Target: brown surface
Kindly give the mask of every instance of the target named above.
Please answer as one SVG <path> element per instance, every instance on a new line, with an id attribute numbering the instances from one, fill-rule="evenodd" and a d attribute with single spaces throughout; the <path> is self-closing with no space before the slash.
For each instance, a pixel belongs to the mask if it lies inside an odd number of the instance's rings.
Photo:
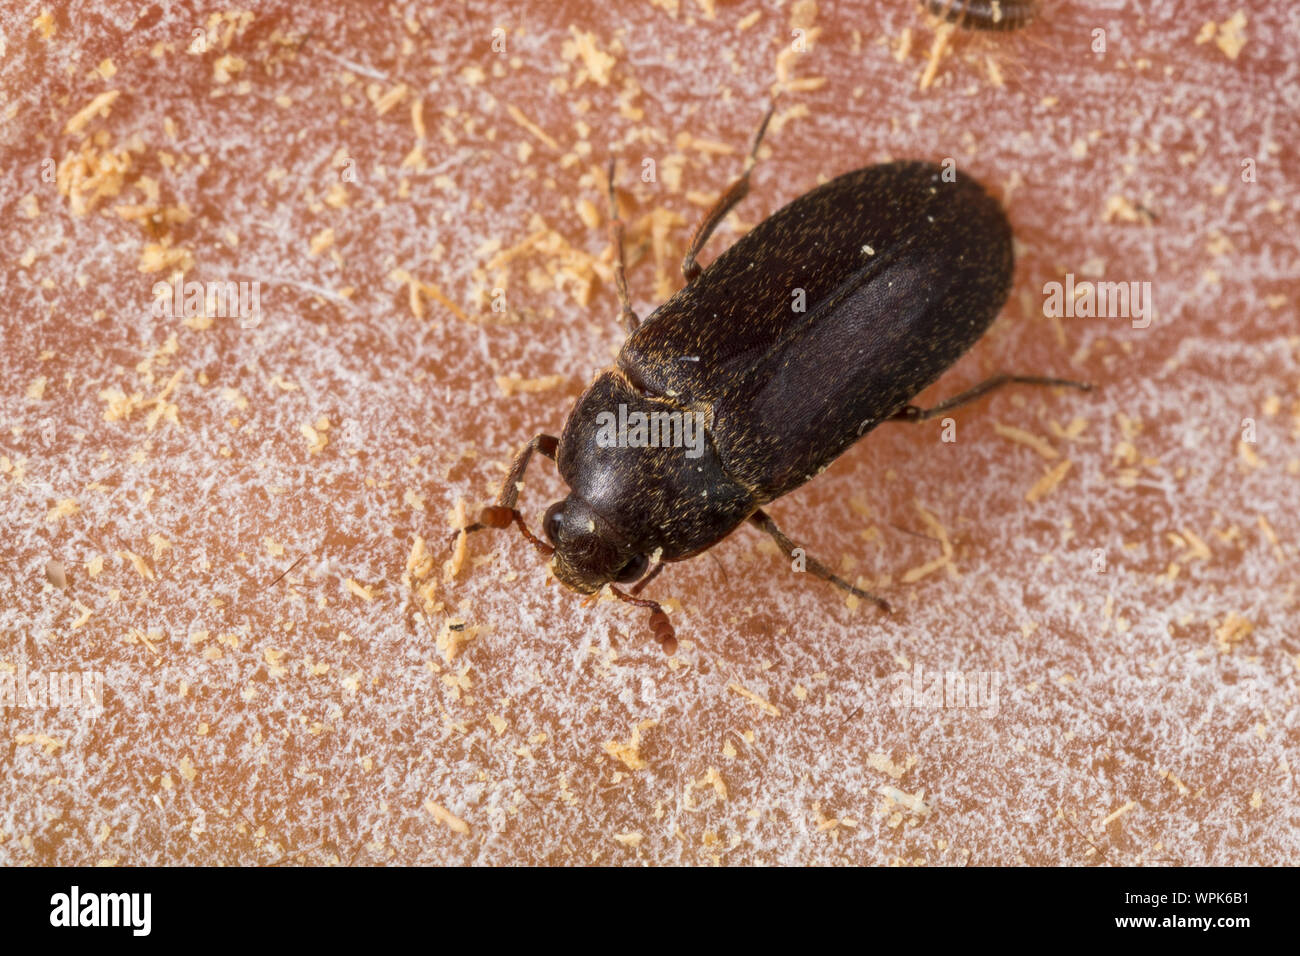
<path id="1" fill-rule="evenodd" d="M 0 145 L 5 159 L 0 391 L 0 669 L 103 673 L 105 712 L 16 706 L 0 715 L 0 863 L 524 862 L 1297 863 L 1297 563 L 1300 439 L 1296 18 L 1286 4 L 1243 3 L 1245 45 L 1238 50 L 1220 4 L 1188 3 L 1145 16 L 1050 2 L 1037 23 L 1010 36 L 958 33 L 921 90 L 934 30 L 909 3 L 801 5 L 812 49 L 793 57 L 788 5 L 664 0 L 597 12 L 590 4 L 312 6 L 252 4 L 253 17 L 206 22 L 207 13 L 75 4 L 33 28 L 40 4 L 4 5 Z M 439 578 L 455 504 L 486 504 L 512 454 L 535 430 L 557 431 L 580 388 L 618 346 L 599 168 L 613 149 L 631 232 L 633 298 L 644 315 L 676 287 L 678 256 L 702 206 L 733 177 L 778 68 L 801 81 L 783 95 L 748 198 L 705 255 L 824 177 L 890 157 L 952 158 L 1006 200 L 1019 242 L 1016 289 L 992 333 L 924 398 L 937 401 L 998 370 L 1073 375 L 1102 385 L 1093 395 L 1008 391 L 956 413 L 957 442 L 940 442 L 940 424 L 884 427 L 772 512 L 811 552 L 891 598 L 888 618 L 789 568 L 752 529 L 662 576 L 648 592 L 672 603 L 682 649 L 670 662 L 649 643 L 644 613 L 563 592 L 518 535 L 479 536 L 457 581 Z M 263 281 L 261 324 L 152 317 L 151 288 L 178 266 L 189 279 Z M 1044 318 L 1042 285 L 1065 276 L 1151 282 L 1156 321 Z M 996 672 L 1002 684 L 997 712 L 895 706 L 893 677 L 919 662 L 925 669 Z M 560 489 L 549 463 L 532 471 L 522 505 L 533 522 Z M 434 639 L 452 614 L 477 636 L 449 663 Z M 105 193 L 68 186 L 85 149 Z M 99 95 L 115 89 L 107 113 L 64 125 Z M 437 553 L 433 566 L 406 566 L 418 535 Z M 66 564 L 69 587 L 46 583 L 51 558 Z M 506 288 L 511 314 L 490 312 L 491 289 Z M 207 52 L 186 53 L 194 28 L 207 25 Z M 658 182 L 639 182 L 641 158 L 656 159 Z M 1108 53 L 1089 51 L 1093 28 L 1107 29 Z M 1258 182 L 1242 182 L 1241 159 L 1254 159 Z"/>

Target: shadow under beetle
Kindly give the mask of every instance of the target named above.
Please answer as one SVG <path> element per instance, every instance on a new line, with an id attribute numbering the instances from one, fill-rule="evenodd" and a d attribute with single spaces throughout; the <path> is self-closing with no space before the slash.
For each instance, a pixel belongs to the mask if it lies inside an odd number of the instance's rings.
<path id="1" fill-rule="evenodd" d="M 591 595 L 608 584 L 637 582 L 630 592 L 610 587 L 618 599 L 650 609 L 652 631 L 669 654 L 676 649 L 674 630 L 660 604 L 637 596 L 665 565 L 704 552 L 747 520 L 771 535 L 789 558 L 796 547 L 761 507 L 809 481 L 879 422 L 926 420 L 1008 383 L 1091 388 L 1086 384 L 1033 376 L 999 375 L 928 410 L 908 403 L 964 354 L 992 323 L 1009 293 L 1013 270 L 1012 231 L 1000 205 L 974 179 L 923 161 L 894 162 L 845 173 L 798 198 L 760 223 L 701 272 L 696 257 L 722 218 L 747 194 L 750 171 L 772 110 L 768 108 L 741 176 L 717 200 L 693 235 L 681 268 L 688 283 L 641 323 L 629 304 L 612 160 L 609 166 L 610 235 L 616 250 L 615 279 L 627 337 L 615 365 L 601 372 L 577 401 L 559 438 L 539 433 L 518 453 L 496 499 L 464 533 L 514 524 L 549 559 L 555 576 L 573 591 Z M 705 424 L 703 448 L 635 447 L 600 440 L 599 423 L 621 407 L 647 415 L 693 415 Z M 530 531 L 516 505 L 521 480 L 534 451 L 554 460 L 571 493 L 545 511 L 542 540 Z M 850 584 L 807 556 L 806 570 L 888 611 L 885 600 Z"/>

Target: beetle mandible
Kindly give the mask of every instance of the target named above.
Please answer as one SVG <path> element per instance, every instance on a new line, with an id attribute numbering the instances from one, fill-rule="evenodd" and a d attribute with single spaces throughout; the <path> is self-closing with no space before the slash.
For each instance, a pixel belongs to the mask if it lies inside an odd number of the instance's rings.
<path id="1" fill-rule="evenodd" d="M 599 374 L 577 401 L 559 438 L 539 433 L 517 455 L 496 499 L 463 533 L 515 525 L 550 562 L 555 576 L 573 591 L 591 595 L 608 584 L 637 582 L 630 592 L 610 587 L 619 600 L 651 609 L 651 630 L 669 654 L 677 647 L 673 628 L 659 603 L 637 596 L 665 564 L 700 554 L 747 520 L 772 536 L 788 558 L 797 547 L 761 507 L 803 485 L 881 421 L 924 421 L 1008 383 L 1091 388 L 1087 384 L 1037 376 L 999 375 L 927 410 L 908 403 L 978 341 L 1000 310 L 1012 285 L 1012 230 L 1000 205 L 972 177 L 927 162 L 907 161 L 870 166 L 834 178 L 773 213 L 702 270 L 695 259 L 722 218 L 746 195 L 759 144 L 773 111 L 768 107 L 740 177 L 718 198 L 693 235 L 681 267 L 687 284 L 641 323 L 629 303 L 612 159 L 607 177 L 615 280 L 627 337 L 615 364 Z M 554 460 L 571 493 L 545 511 L 543 540 L 530 531 L 516 505 L 521 480 L 534 451 Z M 609 440 L 608 424 L 617 411 L 620 428 L 638 412 L 645 418 L 703 423 L 703 441 L 695 448 Z M 885 600 L 850 584 L 806 556 L 806 570 L 888 611 Z"/>

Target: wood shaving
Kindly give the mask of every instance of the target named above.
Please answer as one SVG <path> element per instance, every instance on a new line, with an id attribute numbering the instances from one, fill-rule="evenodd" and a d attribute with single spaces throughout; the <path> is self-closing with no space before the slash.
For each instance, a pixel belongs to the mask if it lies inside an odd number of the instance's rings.
<path id="1" fill-rule="evenodd" d="M 942 568 L 948 568 L 949 576 L 954 578 L 958 576 L 956 570 L 951 564 L 955 552 L 946 529 L 918 500 L 914 504 L 923 520 L 940 544 L 941 550 L 940 556 L 919 566 L 910 569 L 901 575 L 902 583 L 910 584 Z"/>
<path id="2" fill-rule="evenodd" d="M 562 147 L 557 141 L 525 116 L 519 108 L 513 105 L 507 105 L 507 112 L 511 119 L 555 152 L 563 152 Z"/>
<path id="3" fill-rule="evenodd" d="M 896 780 L 901 779 L 917 762 L 917 757 L 909 756 L 901 765 L 894 763 L 888 755 L 883 753 L 870 753 L 867 759 L 868 766 L 887 775 Z"/>
<path id="4" fill-rule="evenodd" d="M 1048 495 L 1062 482 L 1072 465 L 1070 459 L 1065 459 L 1045 473 L 1028 491 L 1025 496 L 1025 500 L 1030 503 L 1035 503 Z"/>
<path id="5" fill-rule="evenodd" d="M 480 630 L 479 626 L 470 626 L 461 621 L 445 620 L 436 638 L 436 645 L 445 662 L 450 663 L 458 657 L 469 643 L 476 639 Z"/>
<path id="6" fill-rule="evenodd" d="M 120 90 L 115 89 L 104 92 L 98 95 L 87 105 L 68 120 L 63 131 L 64 135 L 80 135 L 95 115 L 106 117 L 120 95 Z"/>
<path id="7" fill-rule="evenodd" d="M 51 13 L 48 8 L 43 8 L 39 14 L 32 20 L 32 28 L 44 41 L 48 41 L 53 38 L 57 31 L 57 25 Z"/>
<path id="8" fill-rule="evenodd" d="M 1178 776 L 1171 771 L 1165 770 L 1160 770 L 1159 775 L 1166 780 L 1177 789 L 1180 795 L 1185 796 L 1189 794 L 1190 790 Z"/>
<path id="9" fill-rule="evenodd" d="M 1262 513 L 1257 515 L 1257 520 L 1261 531 L 1270 543 L 1277 559 L 1280 562 L 1284 560 L 1284 554 L 1277 535 L 1275 531 Z"/>
<path id="10" fill-rule="evenodd" d="M 604 87 L 609 85 L 610 79 L 616 60 L 613 56 L 599 49 L 595 35 L 589 32 L 579 31 L 575 26 L 569 26 L 573 38 L 562 43 L 561 57 L 570 62 L 580 60 L 582 65 L 573 85 L 575 89 L 581 86 L 589 79 L 599 86 Z"/>
<path id="11" fill-rule="evenodd" d="M 33 734 L 17 734 L 14 738 L 15 743 L 20 746 L 25 745 L 32 745 L 41 747 L 46 755 L 50 756 L 66 746 L 66 740 L 61 738 L 54 738 L 42 733 Z"/>
<path id="12" fill-rule="evenodd" d="M 77 500 L 70 498 L 60 499 L 47 513 L 46 521 L 52 523 L 77 513 L 81 510 Z"/>
<path id="13" fill-rule="evenodd" d="M 734 681 L 728 684 L 728 689 L 753 703 L 770 716 L 777 717 L 781 716 L 781 710 L 758 694 Z"/>
<path id="14" fill-rule="evenodd" d="M 1247 41 L 1245 30 L 1248 21 L 1245 12 L 1240 9 L 1229 18 L 1216 26 L 1213 22 L 1205 24 L 1196 39 L 1197 44 L 1206 42 L 1212 37 L 1217 47 L 1231 60 L 1236 60 Z"/>
<path id="15" fill-rule="evenodd" d="M 444 294 L 440 288 L 432 283 L 419 280 L 406 270 L 396 269 L 388 275 L 390 279 L 407 284 L 411 311 L 416 318 L 423 318 L 424 312 L 421 296 L 426 297 L 441 305 L 462 321 L 469 321 L 465 311 Z"/>
<path id="16" fill-rule="evenodd" d="M 369 603 L 374 601 L 375 597 L 371 587 L 363 585 L 351 578 L 346 578 L 343 583 L 348 592 L 364 600 Z"/>
<path id="17" fill-rule="evenodd" d="M 1137 806 L 1135 801 L 1130 800 L 1110 814 L 1094 823 L 1093 830 L 1097 832 L 1102 832 L 1114 821 Z"/>
<path id="18" fill-rule="evenodd" d="M 335 234 L 333 228 L 325 228 L 310 239 L 308 252 L 310 256 L 314 256 L 318 255 L 333 245 L 335 238 Z"/>
<path id="19" fill-rule="evenodd" d="M 156 579 L 153 571 L 142 556 L 128 550 L 120 550 L 115 553 L 119 559 L 128 560 L 132 565 L 140 577 L 151 581 Z"/>
<path id="20" fill-rule="evenodd" d="M 1251 621 L 1231 611 L 1215 632 L 1216 642 L 1221 653 L 1230 654 L 1235 647 L 1251 634 L 1254 628 Z"/>
<path id="21" fill-rule="evenodd" d="M 424 805 L 426 810 L 438 821 L 457 834 L 467 835 L 471 832 L 468 823 L 431 799 L 427 799 Z"/>
<path id="22" fill-rule="evenodd" d="M 88 141 L 84 143 L 79 151 L 66 154 L 56 169 L 56 186 L 60 194 L 68 199 L 73 216 L 83 216 L 92 211 L 100 200 L 118 196 L 126 184 L 128 175 L 133 167 L 133 159 L 128 151 L 102 150 Z"/>
<path id="23" fill-rule="evenodd" d="M 919 791 L 915 794 L 908 793 L 890 785 L 881 785 L 876 792 L 884 796 L 895 804 L 922 818 L 928 817 L 931 812 L 931 807 L 924 802 L 924 790 Z"/>
<path id="24" fill-rule="evenodd" d="M 951 38 L 955 30 L 955 25 L 948 23 L 944 23 L 937 27 L 934 39 L 932 43 L 927 64 L 919 82 L 920 89 L 925 90 L 929 88 L 937 75 L 941 59 L 947 50 Z"/>
<path id="25" fill-rule="evenodd" d="M 468 535 L 464 530 L 468 523 L 465 500 L 462 496 L 457 501 L 452 524 L 461 532 L 457 535 L 453 555 L 443 564 L 443 581 L 449 582 L 455 579 L 463 568 L 468 554 Z"/>
<path id="26" fill-rule="evenodd" d="M 71 623 L 71 629 L 75 630 L 85 625 L 89 620 L 93 613 L 92 609 L 87 607 L 82 602 L 77 601 L 75 605 L 81 612 L 77 618 Z"/>
<path id="27" fill-rule="evenodd" d="M 526 379 L 518 375 L 496 376 L 494 380 L 504 396 L 509 397 L 517 393 L 535 393 L 552 390 L 564 384 L 567 380 L 567 376 L 559 374 Z"/>
<path id="28" fill-rule="evenodd" d="M 376 112 L 381 116 L 387 113 L 404 99 L 408 91 L 406 84 L 400 82 L 375 100 L 374 105 Z"/>
<path id="29" fill-rule="evenodd" d="M 607 741 L 604 745 L 604 750 L 607 755 L 620 762 L 631 771 L 643 770 L 647 765 L 639 751 L 642 730 L 655 726 L 658 722 L 654 720 L 646 720 L 634 725 L 631 737 L 627 742 Z"/>
<path id="30" fill-rule="evenodd" d="M 996 432 L 1003 437 L 1024 445 L 1032 449 L 1045 459 L 1051 460 L 1059 457 L 1059 453 L 1043 438 L 1013 426 L 1008 426 L 994 421 L 993 427 Z"/>

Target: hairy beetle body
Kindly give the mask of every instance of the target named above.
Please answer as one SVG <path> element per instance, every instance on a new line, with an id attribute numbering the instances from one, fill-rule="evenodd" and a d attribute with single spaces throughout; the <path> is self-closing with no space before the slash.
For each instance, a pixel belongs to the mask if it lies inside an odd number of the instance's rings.
<path id="1" fill-rule="evenodd" d="M 1038 0 L 922 0 L 921 5 L 931 15 L 958 26 L 984 30 L 1010 32 L 1026 25 L 1036 16 Z"/>
<path id="2" fill-rule="evenodd" d="M 770 535 L 789 557 L 798 549 L 761 507 L 810 480 L 881 421 L 922 421 L 1007 383 L 1088 386 L 1056 379 L 1002 374 L 928 410 L 907 404 L 969 349 L 995 319 L 1010 290 L 1013 266 L 1011 229 L 1002 208 L 976 181 L 949 167 L 914 161 L 882 164 L 844 174 L 801 196 L 759 224 L 701 272 L 694 258 L 726 211 L 746 195 L 748 168 L 707 214 L 682 264 L 688 284 L 640 324 L 628 301 L 622 259 L 622 232 L 610 174 L 611 232 L 618 255 L 615 274 L 628 336 L 614 366 L 600 373 L 578 400 L 559 439 L 539 434 L 517 456 L 497 499 L 468 530 L 515 525 L 549 558 L 556 577 L 573 590 L 591 594 L 608 584 L 638 582 L 629 594 L 611 589 L 621 600 L 650 608 L 654 635 L 671 653 L 675 634 L 661 605 L 636 596 L 665 564 L 702 552 L 748 520 Z M 542 521 L 546 542 L 532 534 L 515 504 L 523 475 L 534 450 L 554 459 L 571 493 L 549 507 Z M 800 550 L 801 568 L 888 609 L 885 600 L 847 583 Z"/>
<path id="3" fill-rule="evenodd" d="M 557 465 L 572 491 L 564 509 L 570 528 L 571 547 L 557 553 L 557 575 L 581 591 L 598 584 L 571 573 L 566 555 L 621 539 L 643 555 L 658 551 L 662 561 L 692 556 L 725 536 L 759 507 L 799 487 L 932 382 L 981 336 L 1006 299 L 1012 272 L 1011 231 L 1001 207 L 971 178 L 926 162 L 898 162 L 861 169 L 828 181 L 759 224 L 650 316 L 626 341 L 614 369 L 602 373 L 579 399 L 560 438 Z M 704 454 L 692 461 L 680 447 L 600 447 L 596 418 L 622 404 L 648 412 L 656 405 L 706 422 Z"/>

